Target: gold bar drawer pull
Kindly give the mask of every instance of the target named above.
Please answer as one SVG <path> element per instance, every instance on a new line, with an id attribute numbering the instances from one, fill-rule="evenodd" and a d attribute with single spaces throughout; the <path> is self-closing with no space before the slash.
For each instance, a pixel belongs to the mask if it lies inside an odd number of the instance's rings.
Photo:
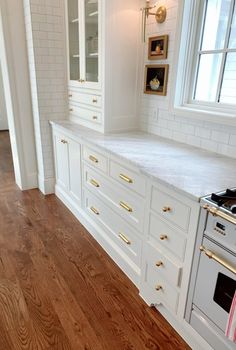
<path id="1" fill-rule="evenodd" d="M 119 177 L 126 182 L 131 184 L 132 182 L 133 184 L 133 180 L 127 176 L 123 175 L 125 174 L 120 174 Z"/>
<path id="2" fill-rule="evenodd" d="M 95 157 L 91 155 L 90 154 L 89 158 L 92 162 L 97 163 L 98 163 L 98 159 Z"/>
<path id="3" fill-rule="evenodd" d="M 133 209 L 128 205 L 122 201 L 119 203 L 122 208 L 129 212 L 133 212 Z"/>
<path id="4" fill-rule="evenodd" d="M 125 234 L 119 233 L 119 236 L 121 239 L 122 240 L 128 245 L 131 245 L 131 241 L 124 235 Z"/>
<path id="5" fill-rule="evenodd" d="M 220 257 L 219 257 L 213 252 L 209 250 L 203 246 L 201 246 L 200 249 L 200 251 L 205 253 L 205 254 L 208 258 L 213 260 L 215 261 L 227 269 L 234 274 L 236 274 L 236 267 L 235 267 L 231 265 L 226 261 Z"/>
<path id="6" fill-rule="evenodd" d="M 94 180 L 92 179 L 91 178 L 90 182 L 93 186 L 98 188 L 99 187 L 101 186 Z"/>
<path id="7" fill-rule="evenodd" d="M 94 214 L 99 215 L 100 214 L 98 210 L 96 208 L 92 207 L 90 207 L 90 209 Z"/>

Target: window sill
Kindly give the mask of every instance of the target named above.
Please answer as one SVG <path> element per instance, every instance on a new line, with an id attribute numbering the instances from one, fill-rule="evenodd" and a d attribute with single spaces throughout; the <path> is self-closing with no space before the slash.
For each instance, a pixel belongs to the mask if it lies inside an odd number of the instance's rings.
<path id="1" fill-rule="evenodd" d="M 192 119 L 205 121 L 213 123 L 216 123 L 224 125 L 236 126 L 236 117 L 235 113 L 234 115 L 230 113 L 218 111 L 213 111 L 202 109 L 200 109 L 200 106 L 196 107 L 197 106 L 187 105 L 183 105 L 181 106 L 174 106 L 172 109 L 172 113 L 177 116 L 182 117 L 190 118 Z"/>

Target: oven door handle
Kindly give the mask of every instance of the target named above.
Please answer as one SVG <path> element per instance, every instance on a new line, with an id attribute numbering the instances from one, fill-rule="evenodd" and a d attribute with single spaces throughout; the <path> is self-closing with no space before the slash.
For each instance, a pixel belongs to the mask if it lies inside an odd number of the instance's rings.
<path id="1" fill-rule="evenodd" d="M 204 207 L 202 208 L 206 210 L 214 216 L 217 216 L 222 218 L 233 224 L 236 224 L 236 218 L 234 218 L 226 213 L 214 207 L 210 207 L 210 206 L 206 204 L 206 205 L 202 206 Z"/>
<path id="2" fill-rule="evenodd" d="M 232 266 L 227 262 L 221 258 L 219 257 L 213 252 L 209 250 L 203 246 L 200 246 L 200 251 L 205 253 L 205 255 L 211 259 L 212 259 L 217 262 L 221 265 L 227 269 L 231 272 L 235 274 L 236 274 L 236 268 Z"/>

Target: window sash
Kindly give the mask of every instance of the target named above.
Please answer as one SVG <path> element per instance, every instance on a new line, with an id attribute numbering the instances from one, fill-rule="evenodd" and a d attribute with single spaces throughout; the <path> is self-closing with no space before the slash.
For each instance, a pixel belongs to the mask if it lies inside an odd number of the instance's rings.
<path id="1" fill-rule="evenodd" d="M 198 22 L 196 33 L 196 38 L 194 50 L 192 70 L 190 77 L 190 93 L 186 100 L 188 103 L 196 105 L 203 105 L 215 107 L 226 108 L 235 108 L 235 104 L 225 104 L 220 101 L 221 94 L 226 62 L 228 53 L 236 53 L 236 48 L 232 49 L 228 48 L 229 43 L 230 39 L 231 27 L 233 21 L 234 11 L 236 4 L 236 0 L 231 0 L 230 8 L 229 12 L 229 16 L 224 44 L 223 49 L 201 50 L 204 32 L 204 28 L 206 19 L 207 9 L 208 0 L 203 0 L 200 2 L 199 15 L 200 20 Z M 216 93 L 216 97 L 214 102 L 199 100 L 195 99 L 196 90 L 197 86 L 198 76 L 200 65 L 201 56 L 207 54 L 218 54 L 222 54 L 221 63 L 219 73 Z"/>

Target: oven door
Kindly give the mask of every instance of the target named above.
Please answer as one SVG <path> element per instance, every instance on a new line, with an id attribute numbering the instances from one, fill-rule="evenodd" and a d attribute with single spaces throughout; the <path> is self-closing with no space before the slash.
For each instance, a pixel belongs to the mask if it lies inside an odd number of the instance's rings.
<path id="1" fill-rule="evenodd" d="M 203 314 L 204 314 L 218 327 L 224 332 L 226 328 L 229 313 L 231 305 L 236 288 L 235 274 L 231 272 L 218 262 L 215 261 L 206 256 L 202 251 L 200 259 L 194 295 L 193 304 L 197 306 Z M 205 237 L 203 241 L 203 244 L 205 248 L 212 251 L 219 257 L 233 266 L 236 267 L 236 257 L 213 242 Z"/>

